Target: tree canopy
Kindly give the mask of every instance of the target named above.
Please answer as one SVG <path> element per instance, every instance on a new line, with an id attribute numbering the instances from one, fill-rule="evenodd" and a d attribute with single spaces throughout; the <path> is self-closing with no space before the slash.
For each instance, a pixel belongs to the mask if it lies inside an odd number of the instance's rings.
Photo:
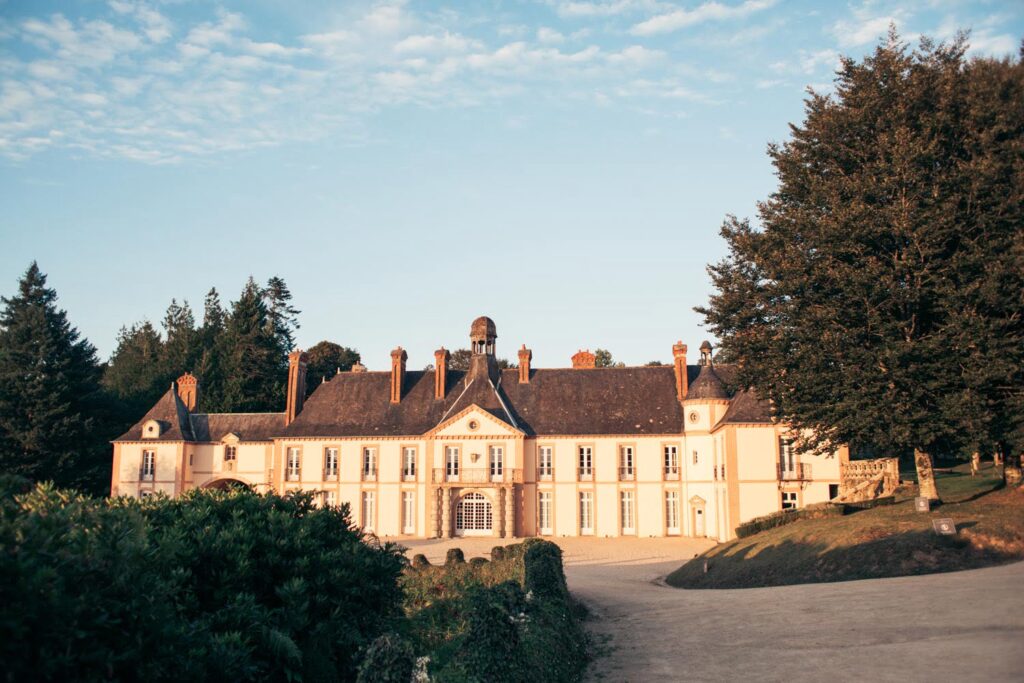
<path id="1" fill-rule="evenodd" d="M 356 350 L 325 340 L 314 345 L 307 350 L 307 395 L 312 393 L 322 382 L 325 378 L 329 378 L 342 371 L 348 371 L 361 360 L 360 355 Z"/>
<path id="2" fill-rule="evenodd" d="M 929 454 L 1006 447 L 1020 453 L 1021 369 L 1024 365 L 1022 225 L 1024 202 L 1024 71 L 1019 60 L 965 59 L 965 37 L 942 45 L 925 39 L 911 52 L 894 32 L 864 60 L 842 59 L 833 95 L 809 93 L 803 123 L 791 126 L 791 140 L 768 148 L 780 187 L 758 207 L 761 229 L 731 216 L 721 230 L 730 250 L 727 258 L 709 268 L 715 290 L 707 307 L 697 308 L 740 369 L 740 381 L 771 401 L 779 418 L 804 432 L 799 445 L 822 450 L 840 442 L 870 443 L 897 455 L 914 451 L 923 495 L 936 498 Z"/>

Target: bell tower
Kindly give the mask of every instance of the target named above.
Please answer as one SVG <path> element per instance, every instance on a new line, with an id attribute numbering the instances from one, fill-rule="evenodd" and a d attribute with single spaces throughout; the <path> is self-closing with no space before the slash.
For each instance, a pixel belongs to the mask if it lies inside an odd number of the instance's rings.
<path id="1" fill-rule="evenodd" d="M 498 381 L 500 374 L 496 357 L 496 327 L 494 321 L 488 317 L 482 315 L 472 322 L 470 331 L 471 353 L 469 378 L 488 377 L 493 384 Z"/>

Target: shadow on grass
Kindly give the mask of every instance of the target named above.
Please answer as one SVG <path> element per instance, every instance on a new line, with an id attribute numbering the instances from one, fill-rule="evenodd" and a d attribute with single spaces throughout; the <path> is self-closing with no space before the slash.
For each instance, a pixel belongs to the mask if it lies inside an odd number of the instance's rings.
<path id="1" fill-rule="evenodd" d="M 829 548 L 823 543 L 809 543 L 787 540 L 779 544 L 763 547 L 753 544 L 740 547 L 715 549 L 685 564 L 666 578 L 668 585 L 681 588 L 744 588 L 842 581 L 946 572 L 994 565 L 1021 559 L 1019 554 L 990 548 L 978 549 L 962 536 L 940 536 L 929 530 L 905 532 L 848 546 Z M 969 522 L 957 525 L 963 528 L 977 523 Z M 704 573 L 704 559 L 709 569 Z"/>

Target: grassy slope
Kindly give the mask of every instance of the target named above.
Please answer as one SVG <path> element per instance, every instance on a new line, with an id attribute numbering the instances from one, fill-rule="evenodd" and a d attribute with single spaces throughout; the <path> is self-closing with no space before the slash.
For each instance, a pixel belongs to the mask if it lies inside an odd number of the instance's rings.
<path id="1" fill-rule="evenodd" d="M 669 585 L 687 588 L 738 588 L 861 579 L 962 570 L 1024 559 L 1024 489 L 999 490 L 1000 481 L 991 468 L 972 478 L 964 466 L 938 476 L 938 485 L 945 504 L 927 514 L 914 512 L 912 491 L 899 494 L 896 505 L 878 507 L 839 517 L 799 521 L 714 547 L 667 576 Z M 953 518 L 959 530 L 957 537 L 941 537 L 932 532 L 932 519 Z M 703 571 L 707 559 L 708 573 Z"/>

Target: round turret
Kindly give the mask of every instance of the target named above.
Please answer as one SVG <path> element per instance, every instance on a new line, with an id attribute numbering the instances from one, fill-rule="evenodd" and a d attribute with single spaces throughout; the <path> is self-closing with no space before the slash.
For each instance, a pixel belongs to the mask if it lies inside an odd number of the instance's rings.
<path id="1" fill-rule="evenodd" d="M 486 316 L 481 316 L 474 320 L 471 325 L 470 336 L 472 353 L 493 356 L 495 352 L 496 326 L 493 320 Z"/>

